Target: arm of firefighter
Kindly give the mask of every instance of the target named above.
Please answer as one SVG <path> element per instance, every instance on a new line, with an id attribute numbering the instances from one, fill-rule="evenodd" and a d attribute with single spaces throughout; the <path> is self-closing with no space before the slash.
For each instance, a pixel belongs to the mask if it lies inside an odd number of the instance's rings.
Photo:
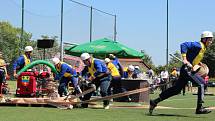
<path id="1" fill-rule="evenodd" d="M 88 69 L 86 65 L 82 71 L 81 70 L 80 76 L 85 77 L 87 77 L 88 73 Z"/>
<path id="2" fill-rule="evenodd" d="M 97 77 L 104 73 L 102 70 L 102 65 L 103 63 L 99 61 L 95 61 L 94 66 L 96 70 L 96 72 L 94 74 L 95 77 Z"/>
<path id="3" fill-rule="evenodd" d="M 118 63 L 120 74 L 123 75 L 123 67 L 120 62 Z"/>
<path id="4" fill-rule="evenodd" d="M 75 69 L 72 69 L 72 74 L 73 76 L 71 78 L 72 84 L 73 84 L 75 89 L 77 92 L 78 93 L 82 93 L 82 91 L 79 85 L 78 84 L 78 75 Z"/>
<path id="5" fill-rule="evenodd" d="M 17 75 L 17 74 L 16 70 L 20 68 L 22 64 L 23 66 L 25 62 L 24 63 L 24 58 L 25 57 L 21 56 L 13 63 L 13 67 L 14 77 L 18 76 Z"/>
<path id="6" fill-rule="evenodd" d="M 194 63 L 190 62 L 189 63 L 189 59 L 188 61 L 186 56 L 188 55 L 186 55 L 189 49 L 197 50 L 197 51 L 201 49 L 202 48 L 200 43 L 198 42 L 184 42 L 186 43 L 182 43 L 181 46 L 181 52 L 183 60 L 183 63 L 188 65 L 190 67 L 194 66 L 192 64 Z"/>
<path id="7" fill-rule="evenodd" d="M 78 80 L 76 70 L 72 69 L 72 74 L 71 81 L 75 88 L 76 88 L 78 84 Z"/>
<path id="8" fill-rule="evenodd" d="M 13 70 L 15 70 L 19 68 L 20 68 L 21 65 L 24 65 L 25 61 L 24 62 L 24 58 L 25 57 L 21 56 L 14 62 L 13 66 Z"/>
<path id="9" fill-rule="evenodd" d="M 191 46 L 192 45 L 191 42 L 185 42 L 180 45 L 180 46 L 182 57 L 186 57 L 186 54 L 188 50 Z"/>
<path id="10" fill-rule="evenodd" d="M 4 66 L 5 76 L 9 75 L 8 74 L 7 71 L 6 66 Z"/>
<path id="11" fill-rule="evenodd" d="M 183 64 L 186 64 L 190 66 L 191 65 L 189 61 L 188 62 L 186 55 L 187 57 L 186 53 L 187 54 L 188 49 L 194 46 L 195 44 L 192 43 L 194 42 L 185 42 L 180 45 L 182 58 L 183 60 Z"/>

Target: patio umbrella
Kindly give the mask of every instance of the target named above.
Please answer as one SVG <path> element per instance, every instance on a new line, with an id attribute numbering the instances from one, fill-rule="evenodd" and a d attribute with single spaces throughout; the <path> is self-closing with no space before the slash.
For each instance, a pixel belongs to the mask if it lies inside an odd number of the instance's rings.
<path id="1" fill-rule="evenodd" d="M 108 57 L 109 54 L 113 54 L 120 58 L 143 58 L 144 56 L 144 54 L 126 46 L 118 42 L 117 42 L 110 39 L 104 38 L 103 39 L 95 40 L 91 42 L 78 45 L 73 45 L 75 46 L 65 48 L 66 55 L 67 54 L 69 54 L 75 56 L 80 56 L 82 53 L 86 52 L 92 54 L 93 54 L 94 57 L 99 58 L 103 58 Z"/>

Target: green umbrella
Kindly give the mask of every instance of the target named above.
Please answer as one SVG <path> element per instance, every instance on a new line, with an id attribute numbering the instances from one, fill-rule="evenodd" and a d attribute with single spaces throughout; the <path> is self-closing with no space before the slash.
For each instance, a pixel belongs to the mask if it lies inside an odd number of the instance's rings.
<path id="1" fill-rule="evenodd" d="M 118 42 L 105 38 L 97 40 L 95 40 L 91 42 L 83 44 L 70 47 L 65 49 L 66 54 L 74 55 L 75 56 L 79 56 L 83 53 L 86 52 L 92 54 L 94 55 L 92 56 L 99 58 L 103 58 L 108 57 L 108 54 L 113 54 L 120 58 L 143 58 L 144 56 L 144 54 L 126 46 L 121 44 Z"/>

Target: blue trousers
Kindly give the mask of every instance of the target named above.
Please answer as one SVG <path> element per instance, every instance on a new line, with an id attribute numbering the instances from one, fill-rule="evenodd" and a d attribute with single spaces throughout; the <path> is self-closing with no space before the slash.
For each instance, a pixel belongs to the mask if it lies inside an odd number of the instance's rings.
<path id="1" fill-rule="evenodd" d="M 67 87 L 70 80 L 75 88 L 75 91 L 77 91 L 76 88 L 78 86 L 78 82 L 77 78 L 71 77 L 73 78 L 67 77 L 62 77 L 62 78 L 59 83 L 58 92 L 61 97 L 64 95 L 67 95 L 68 94 Z"/>
<path id="2" fill-rule="evenodd" d="M 116 94 L 126 92 L 126 90 L 127 89 L 123 88 L 122 84 L 121 80 L 122 81 L 120 76 L 116 77 L 112 77 L 112 78 L 108 91 L 108 95 Z M 116 98 L 115 97 L 114 101 L 124 102 L 128 102 L 129 100 L 129 96 L 124 96 L 126 97 Z"/>
<path id="3" fill-rule="evenodd" d="M 111 77 L 111 75 L 108 75 L 108 76 L 94 82 L 95 85 L 98 90 L 98 87 L 100 87 L 100 93 L 102 97 L 108 96 L 108 89 L 110 85 Z M 94 92 L 90 93 L 89 93 L 85 95 L 84 96 L 82 100 L 84 100 L 82 101 L 89 100 L 90 99 L 93 93 Z M 103 103 L 103 105 L 109 105 L 109 100 L 104 100 Z M 88 104 L 82 104 L 82 107 L 87 108 L 88 106 Z M 89 86 L 88 89 L 90 88 Z"/>

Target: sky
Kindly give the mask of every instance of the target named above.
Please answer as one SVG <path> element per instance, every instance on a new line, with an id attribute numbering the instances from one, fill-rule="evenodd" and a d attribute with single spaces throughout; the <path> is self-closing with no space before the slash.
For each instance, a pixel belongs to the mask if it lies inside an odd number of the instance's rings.
<path id="1" fill-rule="evenodd" d="M 152 57 L 152 60 L 155 65 L 166 65 L 167 33 L 167 0 L 76 0 L 76 1 L 92 7 L 112 14 L 117 16 L 117 41 L 139 51 L 144 50 L 148 55 Z M 168 27 L 169 53 L 175 53 L 176 51 L 180 51 L 180 43 L 187 41 L 199 41 L 201 32 L 207 30 L 215 32 L 215 21 L 214 10 L 215 0 L 169 0 L 169 9 L 168 20 L 169 22 Z M 41 35 L 56 36 L 60 37 L 60 10 L 61 0 L 25 0 L 24 19 L 24 30 L 33 34 L 32 40 L 40 39 Z M 90 10 L 89 8 L 82 6 L 69 0 L 64 0 L 63 35 L 63 42 L 75 43 L 80 44 L 89 42 Z M 93 24 L 92 39 L 94 40 L 106 37 L 107 38 L 113 38 L 114 28 L 114 17 L 97 11 L 93 9 Z M 16 27 L 21 27 L 21 0 L 0 0 L 0 21 L 7 21 Z"/>

